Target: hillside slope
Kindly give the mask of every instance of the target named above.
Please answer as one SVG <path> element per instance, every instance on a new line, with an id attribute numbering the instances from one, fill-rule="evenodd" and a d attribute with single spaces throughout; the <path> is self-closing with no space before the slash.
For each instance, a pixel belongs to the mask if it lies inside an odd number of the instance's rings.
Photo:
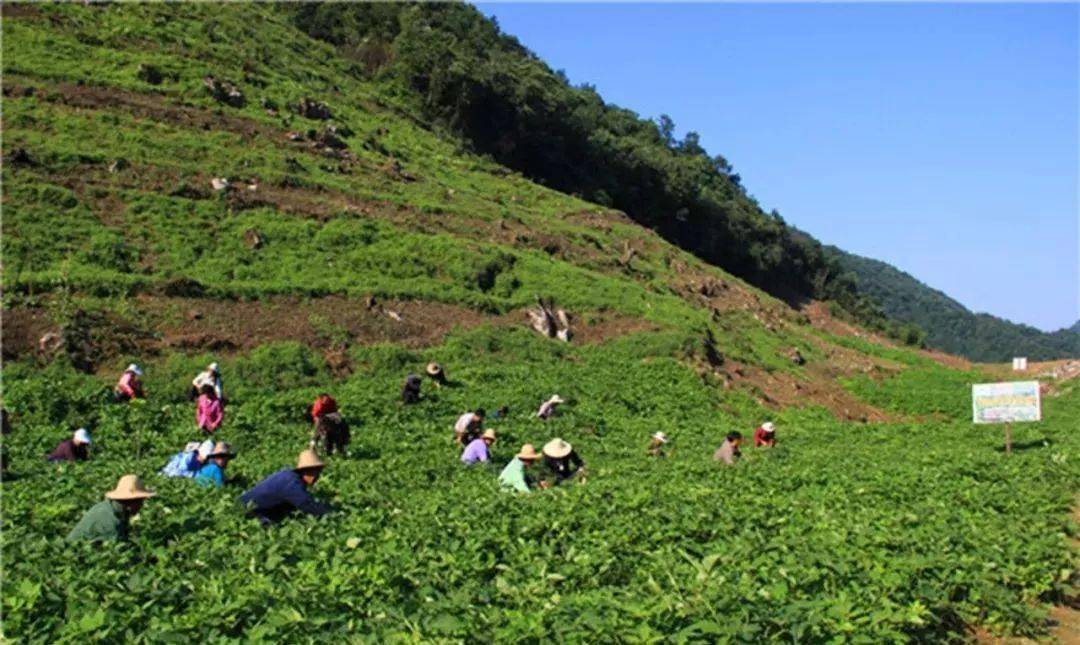
<path id="1" fill-rule="evenodd" d="M 1017 454 L 1003 459 L 997 432 L 970 425 L 970 385 L 991 375 L 966 361 L 895 346 L 862 328 L 832 319 L 820 302 L 799 311 L 688 253 L 620 212 L 534 184 L 413 116 L 400 86 L 372 79 L 352 58 L 296 29 L 292 16 L 270 5 L 3 5 L 3 402 L 14 427 L 1 446 L 12 465 L 2 484 L 3 637 L 21 641 L 508 642 L 697 641 L 941 641 L 974 626 L 1027 636 L 1044 632 L 1043 607 L 1069 592 L 1068 511 L 1080 477 L 1075 419 L 1080 391 L 1064 385 L 1047 396 L 1046 421 L 1016 429 Z M 354 431 L 349 455 L 334 455 L 313 492 L 338 508 L 324 519 L 296 518 L 264 531 L 235 505 L 240 492 L 293 461 L 312 436 L 306 406 L 320 392 L 332 391 Z M 195 373 L 211 360 L 221 363 L 228 405 L 219 435 L 239 452 L 219 490 L 158 474 L 171 455 L 199 435 L 186 394 Z M 500 491 L 495 475 L 524 442 L 540 446 L 557 435 L 573 443 L 587 463 L 587 482 L 519 496 Z M 158 494 L 137 517 L 129 545 L 65 543 L 67 530 L 125 472 L 139 473 Z M 458 414 L 481 406 L 510 412 L 488 422 L 499 434 L 491 467 L 462 468 L 449 431 Z M 777 449 L 744 449 L 743 464 L 721 469 L 709 456 L 730 430 L 750 432 L 767 418 L 781 428 Z M 532 332 L 524 314 L 541 296 L 570 311 L 574 337 L 568 344 Z M 148 398 L 128 405 L 108 403 L 117 372 L 132 360 L 144 365 Z M 95 434 L 90 461 L 48 464 L 41 457 L 79 425 Z M 447 366 L 449 385 L 426 383 L 419 405 L 401 405 L 400 383 L 431 360 Z M 646 459 L 644 445 L 657 430 L 673 438 L 667 459 Z M 555 391 L 568 401 L 549 422 L 536 418 L 535 408 Z"/>
<path id="2" fill-rule="evenodd" d="M 927 333 L 926 342 L 928 346 L 976 361 L 987 362 L 1009 361 L 1014 356 L 1026 356 L 1033 360 L 1048 360 L 1080 357 L 1080 321 L 1072 328 L 1049 333 L 986 314 L 976 314 L 945 294 L 922 283 L 910 275 L 880 261 L 851 254 L 834 247 L 827 247 L 827 251 L 839 262 L 840 266 L 854 276 L 858 290 L 880 306 L 886 315 L 896 320 L 915 324 Z"/>

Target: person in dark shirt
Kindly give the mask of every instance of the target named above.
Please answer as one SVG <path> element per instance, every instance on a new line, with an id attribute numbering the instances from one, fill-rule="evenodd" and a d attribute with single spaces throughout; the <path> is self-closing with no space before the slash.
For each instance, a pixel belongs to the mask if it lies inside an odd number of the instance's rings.
<path id="1" fill-rule="evenodd" d="M 266 478 L 240 497 L 240 502 L 265 526 L 279 522 L 295 510 L 317 517 L 331 512 L 332 507 L 313 498 L 308 489 L 317 482 L 325 465 L 312 449 L 301 452 L 295 469 L 283 469 Z"/>
<path id="2" fill-rule="evenodd" d="M 73 434 L 72 438 L 61 441 L 51 453 L 45 457 L 50 462 L 70 461 L 70 462 L 87 460 L 89 457 L 89 453 L 88 449 L 91 444 L 91 438 L 89 432 L 84 428 L 80 428 Z"/>
<path id="3" fill-rule="evenodd" d="M 419 402 L 422 382 L 420 376 L 415 374 L 410 374 L 406 378 L 402 388 L 401 398 L 404 404 L 413 404 Z"/>
<path id="4" fill-rule="evenodd" d="M 569 443 L 559 438 L 555 438 L 544 445 L 542 451 L 546 468 L 554 477 L 554 481 L 556 485 L 575 477 L 584 482 L 584 462 Z"/>

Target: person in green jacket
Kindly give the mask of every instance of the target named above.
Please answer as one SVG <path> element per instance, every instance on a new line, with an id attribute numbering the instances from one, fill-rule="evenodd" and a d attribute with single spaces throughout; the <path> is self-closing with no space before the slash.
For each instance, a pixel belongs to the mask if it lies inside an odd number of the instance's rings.
<path id="1" fill-rule="evenodd" d="M 115 489 L 105 494 L 106 499 L 92 506 L 66 537 L 66 541 L 90 540 L 127 541 L 130 518 L 139 513 L 145 499 L 155 496 L 155 493 L 145 488 L 137 475 L 124 475 L 118 482 Z"/>
<path id="2" fill-rule="evenodd" d="M 508 463 L 499 476 L 499 481 L 502 487 L 526 493 L 530 492 L 533 487 L 533 481 L 525 471 L 542 456 L 534 450 L 533 444 L 525 444 L 516 456 Z M 546 487 L 545 482 L 541 482 L 540 487 Z"/>

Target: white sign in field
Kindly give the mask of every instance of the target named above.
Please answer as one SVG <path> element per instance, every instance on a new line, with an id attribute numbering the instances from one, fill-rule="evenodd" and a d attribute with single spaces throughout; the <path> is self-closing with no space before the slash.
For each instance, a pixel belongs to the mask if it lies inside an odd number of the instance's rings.
<path id="1" fill-rule="evenodd" d="M 973 414 L 973 423 L 1005 423 L 1039 421 L 1041 417 L 1040 394 L 1039 383 L 1035 381 L 1024 381 L 983 384 L 974 384 L 972 388 Z"/>

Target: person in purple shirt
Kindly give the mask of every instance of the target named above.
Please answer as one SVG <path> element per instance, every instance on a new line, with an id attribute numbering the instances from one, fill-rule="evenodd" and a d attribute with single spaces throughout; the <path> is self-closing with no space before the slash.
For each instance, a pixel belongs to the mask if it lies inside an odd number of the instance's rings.
<path id="1" fill-rule="evenodd" d="M 92 444 L 89 432 L 84 428 L 80 428 L 74 432 L 73 437 L 59 443 L 52 453 L 46 456 L 46 459 L 51 462 L 68 461 L 82 461 L 89 458 L 88 447 Z"/>
<path id="2" fill-rule="evenodd" d="M 264 479 L 253 488 L 242 495 L 239 500 L 263 526 L 279 522 L 295 510 L 317 517 L 331 512 L 332 507 L 313 498 L 308 489 L 316 483 L 324 466 L 314 450 L 308 449 L 300 453 L 297 466 L 293 469 L 284 469 Z"/>
<path id="3" fill-rule="evenodd" d="M 486 429 L 481 436 L 471 441 L 465 449 L 461 457 L 461 461 L 468 466 L 479 462 L 484 463 L 489 462 L 489 449 L 496 439 L 496 434 L 494 430 L 490 429 Z"/>

